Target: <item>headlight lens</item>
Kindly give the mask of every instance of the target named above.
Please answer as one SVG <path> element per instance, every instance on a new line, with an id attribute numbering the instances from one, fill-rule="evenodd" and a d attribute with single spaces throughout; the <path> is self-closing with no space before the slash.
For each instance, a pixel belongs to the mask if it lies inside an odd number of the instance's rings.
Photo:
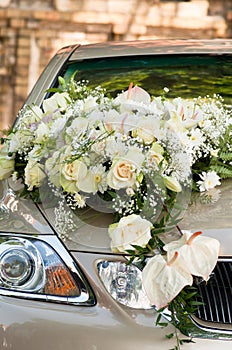
<path id="1" fill-rule="evenodd" d="M 110 295 L 118 302 L 129 307 L 137 309 L 151 309 L 151 305 L 149 301 L 143 288 L 142 281 L 142 275 L 140 270 L 134 265 L 129 265 L 124 262 L 118 261 L 102 261 L 97 264 L 99 276 Z"/>
<path id="2" fill-rule="evenodd" d="M 92 291 L 84 277 L 79 270 L 66 251 L 63 246 L 60 247 L 69 259 L 69 265 L 73 265 L 72 270 L 68 269 L 65 263 L 51 246 L 47 243 L 41 240 L 34 238 L 30 238 L 2 236 L 0 239 L 0 294 L 30 298 L 63 302 L 70 303 L 94 305 L 95 301 Z"/>
<path id="3" fill-rule="evenodd" d="M 17 249 L 12 249 L 7 251 L 2 255 L 1 260 L 2 260 L 1 265 L 1 280 L 7 284 L 11 284 L 13 286 L 18 286 L 23 284 L 29 279 L 32 274 L 34 269 L 34 265 L 26 251 L 21 250 Z"/>
<path id="4" fill-rule="evenodd" d="M 34 244 L 29 241 L 29 240 L 17 238 L 12 238 L 7 240 L 0 245 L 0 287 L 12 288 L 16 290 L 33 291 L 31 292 L 38 291 L 42 288 L 45 280 L 45 271 L 42 257 L 39 251 Z"/>

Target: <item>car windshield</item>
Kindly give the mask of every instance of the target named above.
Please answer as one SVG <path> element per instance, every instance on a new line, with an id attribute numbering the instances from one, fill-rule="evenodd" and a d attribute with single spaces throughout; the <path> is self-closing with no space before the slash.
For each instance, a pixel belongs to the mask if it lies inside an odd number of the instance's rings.
<path id="1" fill-rule="evenodd" d="M 161 95 L 165 86 L 169 89 L 169 98 L 180 96 L 184 98 L 191 98 L 208 95 L 219 94 L 224 98 L 226 103 L 231 104 L 232 94 L 231 86 L 232 82 L 232 55 L 188 55 L 161 55 L 112 58 L 105 58 L 77 61 L 69 63 L 64 74 L 66 79 L 75 74 L 75 80 L 88 80 L 90 87 L 95 87 L 99 85 L 106 89 L 107 93 L 114 97 L 123 90 L 126 90 L 131 82 L 143 88 L 154 96 Z"/>

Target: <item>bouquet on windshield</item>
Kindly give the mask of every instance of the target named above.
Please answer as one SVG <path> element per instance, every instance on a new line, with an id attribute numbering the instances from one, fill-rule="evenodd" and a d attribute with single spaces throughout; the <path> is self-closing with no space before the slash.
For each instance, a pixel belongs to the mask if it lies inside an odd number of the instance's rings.
<path id="1" fill-rule="evenodd" d="M 42 106 L 25 106 L 20 112 L 14 127 L 3 140 L 4 144 L 0 154 L 0 179 L 21 180 L 25 188 L 21 194 L 29 196 L 37 202 L 40 198 L 40 191 L 45 182 L 50 188 L 52 192 L 61 194 L 72 210 L 81 212 L 82 208 L 89 206 L 106 213 L 112 213 L 114 218 L 108 229 L 112 250 L 131 255 L 131 262 L 139 259 L 144 266 L 143 273 L 144 286 L 151 303 L 158 308 L 164 307 L 174 299 L 184 287 L 193 283 L 193 275 L 207 280 L 216 263 L 219 251 L 219 243 L 214 239 L 202 236 L 200 232 L 193 233 L 186 231 L 181 232 L 182 238 L 165 245 L 159 235 L 177 227 L 183 211 L 189 203 L 192 190 L 208 194 L 221 184 L 221 180 L 232 177 L 231 163 L 232 159 L 232 116 L 220 96 L 200 97 L 191 99 L 175 98 L 168 98 L 168 91 L 166 87 L 162 96 L 152 97 L 148 92 L 137 86 L 130 85 L 127 91 L 123 91 L 115 97 L 107 97 L 102 88 L 89 89 L 86 82 L 76 82 L 72 79 L 68 84 L 60 77 L 60 88 L 55 91 L 53 95 L 44 101 Z M 155 255 L 146 263 L 146 257 L 151 253 Z"/>

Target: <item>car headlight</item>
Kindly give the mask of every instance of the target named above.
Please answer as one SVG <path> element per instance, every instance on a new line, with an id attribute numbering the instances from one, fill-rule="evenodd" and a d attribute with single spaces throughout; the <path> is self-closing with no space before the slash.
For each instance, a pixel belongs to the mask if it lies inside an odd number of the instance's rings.
<path id="1" fill-rule="evenodd" d="M 46 242 L 37 238 L 31 237 L 15 237 L 7 236 L 0 236 L 0 294 L 41 300 L 90 305 L 95 305 L 95 299 L 92 291 L 86 280 L 78 267 L 72 259 L 66 250 L 56 237 L 50 238 L 52 246 Z M 54 244 L 62 251 L 61 256 L 66 258 L 69 268 L 53 248 Z"/>
<path id="2" fill-rule="evenodd" d="M 142 273 L 140 269 L 134 265 L 121 261 L 111 261 L 103 260 L 105 261 L 100 261 L 97 265 L 99 276 L 106 289 L 111 296 L 118 302 L 129 307 L 137 309 L 151 309 L 152 307 L 147 297 L 144 289 L 142 283 Z"/>

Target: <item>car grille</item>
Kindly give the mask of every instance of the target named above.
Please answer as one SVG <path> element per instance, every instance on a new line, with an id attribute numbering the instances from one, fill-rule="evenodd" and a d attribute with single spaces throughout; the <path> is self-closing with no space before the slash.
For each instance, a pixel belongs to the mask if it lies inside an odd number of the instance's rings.
<path id="1" fill-rule="evenodd" d="M 211 322 L 227 325 L 232 323 L 232 261 L 226 259 L 218 261 L 216 266 L 207 283 L 202 281 L 196 280 L 196 285 L 198 289 L 202 299 L 203 305 L 199 307 L 199 308 L 195 316 L 202 321 Z"/>

